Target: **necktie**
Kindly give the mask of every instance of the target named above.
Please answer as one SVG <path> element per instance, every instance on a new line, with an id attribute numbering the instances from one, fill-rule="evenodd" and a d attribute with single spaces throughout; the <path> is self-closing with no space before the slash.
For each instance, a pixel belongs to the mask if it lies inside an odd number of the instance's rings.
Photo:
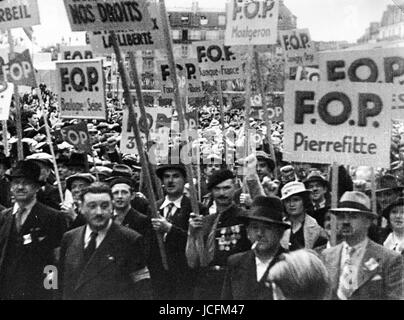
<path id="1" fill-rule="evenodd" d="M 353 264 L 352 257 L 355 251 L 355 248 L 349 247 L 349 246 L 346 248 L 348 257 L 345 262 L 341 273 L 339 281 L 339 285 L 337 293 L 337 296 L 342 300 L 346 300 L 350 298 L 355 289 L 354 280 L 354 276 L 353 271 L 354 273 L 354 268 Z"/>
<path id="2" fill-rule="evenodd" d="M 173 214 L 173 210 L 175 206 L 173 202 L 170 202 L 167 206 L 167 211 L 166 218 L 169 222 L 170 221 Z"/>
<path id="3" fill-rule="evenodd" d="M 93 254 L 96 249 L 96 239 L 98 235 L 98 233 L 96 232 L 92 232 L 90 236 L 91 237 L 89 242 L 87 246 L 84 251 L 84 256 L 85 262 L 89 262 L 88 261 Z"/>
<path id="4" fill-rule="evenodd" d="M 22 225 L 22 217 L 26 210 L 26 208 L 19 208 L 16 213 L 16 217 L 15 215 L 16 220 L 16 224 L 17 232 L 19 233 L 21 229 Z"/>

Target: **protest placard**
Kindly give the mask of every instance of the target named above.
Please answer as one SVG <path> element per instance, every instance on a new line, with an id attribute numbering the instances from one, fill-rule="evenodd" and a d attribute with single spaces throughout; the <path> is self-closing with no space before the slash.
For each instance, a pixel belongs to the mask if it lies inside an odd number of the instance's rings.
<path id="1" fill-rule="evenodd" d="M 314 44 L 311 39 L 310 34 L 308 29 L 296 29 L 292 30 L 285 30 L 279 32 L 280 36 L 280 40 L 282 47 L 284 51 L 285 61 L 285 65 L 287 68 L 300 66 L 301 67 L 306 66 L 310 66 L 318 64 L 318 55 Z"/>
<path id="2" fill-rule="evenodd" d="M 2 0 L 0 3 L 0 29 L 5 30 L 13 28 L 27 27 L 40 24 L 39 12 L 37 0 Z"/>
<path id="3" fill-rule="evenodd" d="M 64 0 L 65 7 L 72 31 L 85 31 L 124 30 L 151 30 L 153 27 L 147 7 L 147 0 L 111 0 L 107 1 L 103 0 Z"/>
<path id="4" fill-rule="evenodd" d="M 320 163 L 331 163 L 336 162 L 348 165 L 358 165 L 371 164 L 375 167 L 390 167 L 391 111 L 391 97 L 393 86 L 388 84 L 372 84 L 350 83 L 286 81 L 285 115 L 284 158 L 289 161 Z"/>
<path id="5" fill-rule="evenodd" d="M 63 61 L 56 63 L 57 68 L 58 98 L 61 114 L 61 118 L 100 119 L 106 119 L 105 86 L 102 65 L 102 60 L 98 59 L 85 60 Z"/>
<path id="6" fill-rule="evenodd" d="M 3 82 L 0 82 L 0 120 L 8 120 L 9 118 L 10 107 L 12 96 L 14 92 L 14 84 L 5 82 L 1 81 Z"/>
<path id="7" fill-rule="evenodd" d="M 63 140 L 74 146 L 78 151 L 82 151 L 86 153 L 91 154 L 92 151 L 90 143 L 90 138 L 88 132 L 87 126 L 85 122 L 81 122 L 75 125 L 68 126 L 61 128 L 61 133 Z"/>
<path id="8" fill-rule="evenodd" d="M 86 59 L 90 59 L 94 58 L 92 49 L 90 45 L 86 45 L 84 46 L 61 46 L 61 60 L 77 60 L 75 59 L 81 60 Z"/>
<path id="9" fill-rule="evenodd" d="M 231 0 L 226 6 L 227 15 L 225 35 L 225 45 L 252 45 L 275 44 L 277 40 L 277 36 L 279 5 L 279 0 L 247 1 Z"/>
<path id="10" fill-rule="evenodd" d="M 183 91 L 183 96 L 194 97 L 199 97 L 203 96 L 203 92 L 202 85 L 200 79 L 200 73 L 197 61 L 196 59 L 177 59 L 176 62 L 178 83 L 181 91 Z M 172 98 L 174 95 L 174 89 L 171 77 L 170 69 L 169 64 L 165 61 L 157 61 L 157 77 L 160 86 L 161 94 L 162 98 Z"/>
<path id="11" fill-rule="evenodd" d="M 30 56 L 29 50 L 25 50 L 21 53 L 14 52 L 9 54 L 9 60 L 7 64 L 2 64 L 2 70 L 4 78 L 9 82 L 13 83 L 17 86 L 23 86 L 36 87 L 35 73 L 31 59 L 31 54 Z"/>
<path id="12" fill-rule="evenodd" d="M 158 8 L 155 3 L 150 3 L 148 8 L 151 19 L 152 27 L 153 28 L 145 30 L 139 29 L 135 29 L 123 31 L 115 31 L 119 46 L 123 55 L 129 51 L 161 49 L 164 45 L 162 37 L 162 28 Z M 96 53 L 101 54 L 109 54 L 114 53 L 110 31 L 94 31 L 89 33 L 89 38 L 91 46 Z"/>
<path id="13" fill-rule="evenodd" d="M 404 53 L 402 48 L 377 48 L 379 49 L 365 50 L 337 51 L 320 53 L 319 58 L 320 73 L 323 81 L 330 81 L 361 82 L 370 83 L 389 83 L 394 84 L 394 91 L 389 103 L 393 111 L 392 116 L 393 119 L 404 119 Z"/>
<path id="14" fill-rule="evenodd" d="M 230 46 L 225 46 L 223 41 L 211 41 L 195 42 L 193 45 L 193 49 L 197 57 L 198 63 L 200 70 L 200 76 L 202 81 L 223 80 L 228 80 L 244 78 L 245 76 L 243 61 L 242 61 L 240 53 Z"/>

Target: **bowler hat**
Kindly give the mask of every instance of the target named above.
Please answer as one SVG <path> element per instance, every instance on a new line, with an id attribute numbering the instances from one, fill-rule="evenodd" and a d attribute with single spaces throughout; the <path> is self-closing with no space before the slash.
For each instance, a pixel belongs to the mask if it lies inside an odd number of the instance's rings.
<path id="1" fill-rule="evenodd" d="M 404 187 L 399 185 L 397 180 L 394 176 L 389 174 L 386 174 L 376 179 L 376 193 L 377 193 L 390 190 L 399 190 L 404 188 Z"/>
<path id="2" fill-rule="evenodd" d="M 265 161 L 272 172 L 273 169 L 274 171 L 275 166 L 275 162 L 273 160 L 270 155 L 265 152 L 261 150 L 260 151 L 256 151 L 256 159 L 258 160 Z"/>
<path id="3" fill-rule="evenodd" d="M 247 220 L 246 223 L 251 222 L 251 220 L 258 221 L 270 224 L 274 224 L 286 228 L 290 228 L 290 224 L 283 221 L 283 206 L 281 201 L 279 198 L 275 197 L 257 196 L 252 203 L 252 207 L 248 213 L 240 215 L 241 220 Z"/>
<path id="4" fill-rule="evenodd" d="M 163 179 L 163 175 L 166 170 L 172 169 L 179 170 L 185 178 L 187 177 L 186 170 L 185 166 L 181 163 L 177 163 L 179 164 L 163 164 L 158 166 L 156 170 L 156 175 L 161 179 Z"/>
<path id="5" fill-rule="evenodd" d="M 207 186 L 208 190 L 210 190 L 217 185 L 229 179 L 234 179 L 235 177 L 232 171 L 228 169 L 221 169 L 223 170 L 218 170 L 213 172 L 213 173 L 209 178 Z"/>
<path id="6" fill-rule="evenodd" d="M 310 173 L 304 183 L 307 189 L 308 188 L 308 184 L 312 182 L 318 182 L 322 184 L 325 188 L 329 189 L 329 182 L 323 177 L 319 171 L 314 171 Z"/>
<path id="7" fill-rule="evenodd" d="M 88 182 L 90 184 L 96 181 L 96 179 L 92 174 L 88 173 L 78 173 L 67 177 L 66 182 L 66 188 L 69 190 L 71 190 L 71 184 L 72 184 L 74 180 L 84 180 Z"/>
<path id="8" fill-rule="evenodd" d="M 404 197 L 401 197 L 397 199 L 383 210 L 383 216 L 388 220 L 389 220 L 389 216 L 391 211 L 394 207 L 400 206 L 404 206 Z"/>
<path id="9" fill-rule="evenodd" d="M 308 195 L 312 192 L 311 191 L 306 189 L 304 183 L 297 181 L 293 181 L 284 185 L 282 189 L 281 190 L 281 199 L 282 201 L 292 196 L 293 195 Z"/>
<path id="10" fill-rule="evenodd" d="M 330 210 L 333 214 L 337 214 L 341 212 L 362 213 L 377 219 L 378 215 L 372 212 L 371 207 L 371 202 L 369 197 L 365 194 L 361 192 L 357 191 L 346 191 L 342 196 L 338 203 L 338 208 L 331 208 Z"/>
<path id="11" fill-rule="evenodd" d="M 43 184 L 45 183 L 39 180 L 41 174 L 41 170 L 39 166 L 39 165 L 34 162 L 25 160 L 22 160 L 17 162 L 16 166 L 12 169 L 10 174 L 6 175 L 11 181 L 15 178 L 25 178 L 35 183 Z"/>

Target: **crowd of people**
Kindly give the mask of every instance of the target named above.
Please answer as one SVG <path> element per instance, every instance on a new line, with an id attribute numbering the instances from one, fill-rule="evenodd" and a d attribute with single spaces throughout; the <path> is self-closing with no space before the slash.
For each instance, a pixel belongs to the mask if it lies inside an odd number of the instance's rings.
<path id="1" fill-rule="evenodd" d="M 189 190 L 190 178 L 184 164 L 172 158 L 168 162 L 150 166 L 156 179 L 154 187 L 146 185 L 142 165 L 136 156 L 119 152 L 122 124 L 122 102 L 109 95 L 107 121 L 86 120 L 93 154 L 82 153 L 61 138 L 60 129 L 76 122 L 60 118 L 55 94 L 42 85 L 39 92 L 28 93 L 20 99 L 22 133 L 23 159 L 18 159 L 16 113 L 13 102 L 7 124 L 7 141 L 3 137 L 0 162 L 0 299 L 118 299 L 195 300 L 338 299 L 404 299 L 404 293 L 404 125 L 398 121 L 393 123 L 391 167 L 376 171 L 376 189 L 372 190 L 372 168 L 338 166 L 338 190 L 332 190 L 332 170 L 328 164 L 288 163 L 282 159 L 283 122 L 273 123 L 271 129 L 275 158 L 271 154 L 267 138 L 263 138 L 256 151 L 234 163 L 226 163 L 221 155 L 224 148 L 235 148 L 230 143 L 224 147 L 219 107 L 210 104 L 199 108 L 198 141 L 203 145 L 199 167 L 201 175 L 193 181 L 198 192 L 198 213 L 194 212 Z M 242 132 L 244 120 L 243 109 L 225 108 L 224 128 L 238 135 Z M 52 147 L 48 144 L 41 107 L 48 109 L 47 121 L 51 129 Z M 263 121 L 251 118 L 249 124 L 265 137 L 266 129 Z M 155 190 L 157 212 L 152 212 L 149 190 Z M 338 205 L 331 205 L 332 192 L 338 196 Z M 60 177 L 61 189 L 57 183 L 54 160 Z M 48 266 L 54 266 L 56 271 L 47 274 Z M 372 194 L 376 195 L 376 207 L 372 206 Z M 41 94 L 44 106 L 40 104 L 37 94 Z"/>

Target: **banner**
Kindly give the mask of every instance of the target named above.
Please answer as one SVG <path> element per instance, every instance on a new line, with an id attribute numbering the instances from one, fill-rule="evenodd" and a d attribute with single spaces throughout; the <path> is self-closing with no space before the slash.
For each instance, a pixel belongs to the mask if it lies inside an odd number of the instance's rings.
<path id="1" fill-rule="evenodd" d="M 301 66 L 297 67 L 295 78 L 291 80 L 304 81 L 320 81 L 320 71 L 318 68 L 308 67 L 299 67 Z"/>
<path id="2" fill-rule="evenodd" d="M 276 44 L 277 40 L 278 17 L 279 7 L 279 0 L 247 1 L 231 0 L 226 6 L 227 15 L 225 35 L 225 45 L 253 45 Z"/>
<path id="3" fill-rule="evenodd" d="M 2 64 L 2 70 L 4 78 L 7 79 L 7 82 L 11 82 L 18 86 L 22 86 L 37 87 L 35 78 L 35 74 L 30 54 L 28 49 L 20 53 L 14 52 L 13 54 L 9 54 L 9 60 L 8 64 Z M 1 62 L 4 63 L 4 60 Z"/>
<path id="4" fill-rule="evenodd" d="M 394 91 L 389 103 L 393 111 L 392 116 L 393 119 L 404 119 L 404 50 L 401 48 L 390 48 L 380 49 L 364 50 L 340 51 L 320 53 L 319 58 L 320 72 L 324 81 L 342 81 L 352 83 L 356 82 L 373 83 L 389 83 L 394 84 Z"/>
<path id="5" fill-rule="evenodd" d="M 319 82 L 286 81 L 285 114 L 284 159 L 288 161 L 329 164 L 336 162 L 346 165 L 364 165 L 388 168 L 390 164 L 391 126 L 391 109 L 390 104 L 393 85 L 349 83 Z"/>
<path id="6" fill-rule="evenodd" d="M 79 60 L 92 59 L 94 58 L 91 46 L 87 45 L 85 46 L 61 46 L 61 60 L 74 60 L 78 59 Z"/>
<path id="7" fill-rule="evenodd" d="M 314 44 L 311 39 L 308 29 L 297 29 L 293 30 L 287 30 L 279 32 L 280 36 L 281 44 L 284 51 L 285 61 L 285 65 L 287 68 L 294 67 L 298 67 L 318 65 L 318 55 Z"/>
<path id="8" fill-rule="evenodd" d="M 0 29 L 5 30 L 14 28 L 34 26 L 40 24 L 39 12 L 37 0 L 2 0 L 0 3 Z"/>
<path id="9" fill-rule="evenodd" d="M 10 106 L 12 98 L 12 96 L 14 92 L 14 84 L 5 82 L 1 81 L 3 82 L 0 82 L 0 120 L 8 120 L 9 118 Z"/>
<path id="10" fill-rule="evenodd" d="M 215 41 L 193 42 L 193 49 L 197 57 L 201 79 L 202 81 L 223 80 L 228 80 L 244 78 L 245 76 L 244 68 L 241 55 L 238 51 L 234 50 L 234 47 L 229 46 L 225 46 L 222 40 Z"/>
<path id="11" fill-rule="evenodd" d="M 92 119 L 99 119 L 106 120 L 105 87 L 102 60 L 98 59 L 84 60 L 62 61 L 56 63 L 57 70 L 58 98 L 61 114 L 61 118 Z"/>
<path id="12" fill-rule="evenodd" d="M 176 62 L 178 83 L 180 92 L 183 96 L 194 97 L 200 97 L 204 96 L 204 95 L 200 78 L 200 74 L 198 64 L 196 59 L 177 59 Z M 169 64 L 165 61 L 157 61 L 157 76 L 160 84 L 161 96 L 164 98 L 174 98 L 174 88 L 171 79 L 170 69 Z"/>
<path id="13" fill-rule="evenodd" d="M 116 31 L 117 42 L 123 54 L 127 53 L 128 51 L 160 49 L 164 47 L 164 42 L 162 36 L 162 28 L 160 16 L 158 8 L 155 3 L 150 3 L 148 7 L 151 18 L 152 28 L 147 30 L 136 29 L 132 31 L 128 30 L 124 31 Z M 89 32 L 89 37 L 91 46 L 96 53 L 101 54 L 110 54 L 114 53 L 111 37 L 109 31 L 96 31 L 92 32 Z"/>
<path id="14" fill-rule="evenodd" d="M 91 155 L 92 151 L 90 143 L 90 139 L 86 122 L 81 122 L 75 125 L 68 126 L 61 128 L 61 133 L 63 140 L 74 146 L 78 151 L 82 151 Z"/>
<path id="15" fill-rule="evenodd" d="M 141 31 L 151 30 L 153 27 L 147 7 L 147 0 L 91 0 L 64 0 L 65 7 L 72 31 L 80 31 L 129 30 L 143 30 Z"/>

